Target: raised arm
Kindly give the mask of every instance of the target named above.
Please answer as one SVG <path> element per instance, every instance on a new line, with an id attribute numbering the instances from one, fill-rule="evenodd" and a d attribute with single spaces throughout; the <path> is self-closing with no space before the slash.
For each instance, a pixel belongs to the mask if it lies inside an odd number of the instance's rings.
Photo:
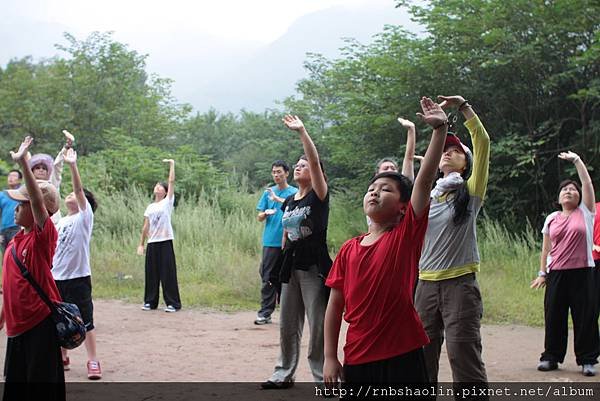
<path id="1" fill-rule="evenodd" d="M 439 99 L 443 101 L 439 105 L 444 109 L 450 107 L 454 107 L 458 109 L 464 116 L 465 120 L 469 120 L 476 116 L 471 106 L 468 101 L 461 96 L 456 95 L 454 96 L 438 96 L 438 100 Z"/>
<path id="2" fill-rule="evenodd" d="M 468 188 L 471 195 L 478 196 L 483 200 L 485 197 L 489 175 L 490 145 L 490 138 L 483 125 L 467 100 L 465 100 L 462 96 L 457 95 L 453 96 L 437 96 L 441 101 L 440 105 L 443 109 L 454 108 L 462 113 L 465 119 L 464 125 L 469 131 L 473 147 L 473 164 L 471 168 L 472 173 L 468 180 Z"/>
<path id="3" fill-rule="evenodd" d="M 62 131 L 66 138 L 66 142 L 62 149 L 58 153 L 53 163 L 53 167 L 51 176 L 50 181 L 56 188 L 60 193 L 60 187 L 62 180 L 62 176 L 64 160 L 64 156 L 69 148 L 70 150 L 74 141 L 74 136 L 66 130 Z"/>
<path id="4" fill-rule="evenodd" d="M 414 182 L 414 166 L 415 150 L 416 132 L 415 125 L 412 121 L 401 118 L 397 118 L 398 122 L 405 128 L 407 129 L 407 135 L 406 148 L 402 166 L 402 174 Z"/>
<path id="5" fill-rule="evenodd" d="M 571 162 L 575 165 L 581 185 L 582 193 L 582 202 L 591 213 L 595 213 L 595 194 L 591 178 L 587 169 L 580 157 L 575 153 L 571 151 L 559 153 L 558 157 Z"/>
<path id="6" fill-rule="evenodd" d="M 447 133 L 448 123 L 447 117 L 441 106 L 434 102 L 429 98 L 423 97 L 420 102 L 423 113 L 416 113 L 424 122 L 433 127 L 433 131 L 431 139 L 420 168 L 419 173 L 415 181 L 411 198 L 411 203 L 416 217 L 420 218 L 430 200 L 431 186 L 436 176 L 444 145 Z"/>
<path id="7" fill-rule="evenodd" d="M 175 161 L 172 159 L 163 159 L 163 162 L 168 163 L 169 163 L 170 166 L 168 180 L 168 187 L 167 196 L 169 199 L 173 199 L 174 194 L 175 180 Z"/>
<path id="8" fill-rule="evenodd" d="M 313 189 L 320 200 L 324 200 L 328 191 L 328 187 L 322 170 L 321 170 L 318 152 L 311 138 L 306 130 L 302 121 L 296 116 L 286 115 L 283 119 L 284 124 L 290 129 L 298 132 L 303 145 L 304 152 L 306 156 L 310 169 L 311 180 Z"/>
<path id="9" fill-rule="evenodd" d="M 54 185 L 60 192 L 60 188 L 62 181 L 62 176 L 64 160 L 64 156 L 66 149 L 64 146 L 58 153 L 54 160 L 53 165 L 52 172 L 50 176 L 50 181 L 52 185 Z"/>
<path id="10" fill-rule="evenodd" d="M 77 200 L 79 210 L 86 210 L 87 206 L 87 201 L 84 193 L 80 175 L 78 170 L 77 163 L 77 154 L 75 150 L 70 148 L 64 153 L 64 160 L 69 166 L 71 171 L 72 179 L 73 191 Z"/>
<path id="11" fill-rule="evenodd" d="M 39 228 L 43 228 L 46 220 L 49 216 L 43 200 L 42 193 L 32 172 L 26 160 L 26 154 L 33 141 L 33 137 L 27 136 L 16 152 L 11 151 L 10 153 L 13 160 L 21 166 L 25 183 L 30 200 L 34 221 L 38 226 Z"/>
<path id="12" fill-rule="evenodd" d="M 272 189 L 273 188 L 268 187 L 266 190 L 270 199 L 275 202 L 279 203 L 283 203 L 285 200 L 285 198 L 280 197 L 276 195 Z"/>

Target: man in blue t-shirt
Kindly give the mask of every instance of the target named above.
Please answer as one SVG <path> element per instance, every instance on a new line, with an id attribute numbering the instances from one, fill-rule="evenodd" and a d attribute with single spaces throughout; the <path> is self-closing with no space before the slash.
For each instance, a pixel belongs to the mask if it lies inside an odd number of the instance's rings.
<path id="1" fill-rule="evenodd" d="M 281 253 L 282 239 L 283 235 L 282 218 L 283 214 L 281 207 L 284 200 L 297 192 L 297 188 L 288 185 L 287 180 L 289 173 L 289 167 L 284 161 L 278 160 L 273 163 L 271 172 L 275 185 L 268 188 L 262 195 L 257 205 L 257 209 L 259 212 L 257 216 L 258 222 L 266 221 L 263 236 L 263 254 L 260 269 L 260 273 L 262 282 L 261 295 L 261 307 L 254 323 L 259 325 L 271 323 L 271 315 L 275 309 L 277 297 L 277 286 L 272 283 L 270 279 L 278 259 Z"/>
<path id="2" fill-rule="evenodd" d="M 1 250 L 4 251 L 9 242 L 18 232 L 20 228 L 14 221 L 14 211 L 19 202 L 10 198 L 4 190 L 0 194 L 0 213 L 1 217 L 0 232 L 0 242 Z M 19 170 L 12 170 L 8 172 L 7 181 L 8 189 L 15 189 L 19 188 L 21 184 L 22 174 Z"/>

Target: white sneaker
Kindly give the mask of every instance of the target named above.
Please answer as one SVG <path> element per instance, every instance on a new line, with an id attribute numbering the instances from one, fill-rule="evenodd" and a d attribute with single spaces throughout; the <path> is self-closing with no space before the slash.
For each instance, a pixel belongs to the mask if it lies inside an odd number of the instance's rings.
<path id="1" fill-rule="evenodd" d="M 177 310 L 174 306 L 170 305 L 168 305 L 164 310 L 165 312 L 172 313 L 177 312 Z"/>
<path id="2" fill-rule="evenodd" d="M 142 305 L 141 310 L 146 311 L 150 311 L 151 309 L 151 305 L 148 303 L 146 303 Z"/>
<path id="3" fill-rule="evenodd" d="M 270 316 L 269 317 L 257 316 L 257 317 L 254 322 L 254 324 L 259 325 L 270 324 L 272 320 Z"/>

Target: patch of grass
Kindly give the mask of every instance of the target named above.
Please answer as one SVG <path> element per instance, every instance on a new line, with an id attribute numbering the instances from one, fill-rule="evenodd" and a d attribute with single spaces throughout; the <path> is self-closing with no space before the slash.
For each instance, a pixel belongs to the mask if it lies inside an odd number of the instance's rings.
<path id="1" fill-rule="evenodd" d="M 261 194 L 248 194 L 243 188 L 231 188 L 212 194 L 201 193 L 196 199 L 179 199 L 173 217 L 175 236 L 174 243 L 178 269 L 178 279 L 184 307 L 201 306 L 226 311 L 257 309 L 260 297 L 260 280 L 258 272 L 262 249 L 261 242 L 263 224 L 256 221 L 256 202 Z M 484 323 L 543 325 L 543 290 L 530 290 L 529 285 L 539 269 L 539 237 L 531 229 L 521 234 L 516 234 L 495 222 L 481 218 L 479 230 L 479 248 L 482 262 L 479 277 L 484 304 Z M 92 263 L 95 297 L 125 300 L 142 304 L 144 284 L 144 258 L 136 255 L 144 211 L 152 199 L 136 190 L 110 194 L 98 194 L 101 204 L 96 216 L 92 245 Z M 366 221 L 362 209 L 361 200 L 347 194 L 332 194 L 328 236 L 332 258 L 345 240 L 366 231 Z"/>
<path id="2" fill-rule="evenodd" d="M 196 199 L 180 199 L 172 217 L 175 234 L 174 244 L 177 263 L 177 271 L 182 301 L 185 306 L 206 306 L 225 310 L 248 309 L 256 306 L 260 291 L 258 272 L 261 247 L 260 240 L 262 225 L 255 220 L 255 196 L 241 192 L 236 194 L 236 207 L 226 211 L 219 207 L 219 195 L 202 194 Z M 145 207 L 152 201 L 133 189 L 128 194 L 113 194 L 109 197 L 101 196 L 102 208 L 97 211 L 91 254 L 95 297 L 120 299 L 142 303 L 144 283 L 144 257 L 137 256 L 135 252 L 138 245 Z"/>
<path id="3" fill-rule="evenodd" d="M 543 313 L 543 290 L 533 290 L 529 288 L 531 282 L 537 275 L 539 268 L 539 258 L 541 246 L 535 234 L 531 228 L 521 234 L 511 233 L 507 228 L 487 219 L 483 219 L 479 228 L 479 246 L 481 261 L 481 272 L 478 278 L 481 288 L 484 305 L 484 322 L 499 324 L 521 324 L 533 326 L 543 326 L 544 322 Z"/>

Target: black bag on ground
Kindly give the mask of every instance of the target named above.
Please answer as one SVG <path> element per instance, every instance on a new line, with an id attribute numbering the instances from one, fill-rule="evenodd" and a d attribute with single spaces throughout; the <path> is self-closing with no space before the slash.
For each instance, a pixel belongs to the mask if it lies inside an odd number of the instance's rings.
<path id="1" fill-rule="evenodd" d="M 18 258 L 16 252 L 16 248 L 13 242 L 12 251 L 12 255 L 15 262 L 18 266 L 23 276 L 34 288 L 45 304 L 50 308 L 53 322 L 54 321 L 57 335 L 60 346 L 66 349 L 74 349 L 84 342 L 86 335 L 86 329 L 77 305 L 63 302 L 52 302 L 47 295 L 33 278 L 23 263 Z"/>

